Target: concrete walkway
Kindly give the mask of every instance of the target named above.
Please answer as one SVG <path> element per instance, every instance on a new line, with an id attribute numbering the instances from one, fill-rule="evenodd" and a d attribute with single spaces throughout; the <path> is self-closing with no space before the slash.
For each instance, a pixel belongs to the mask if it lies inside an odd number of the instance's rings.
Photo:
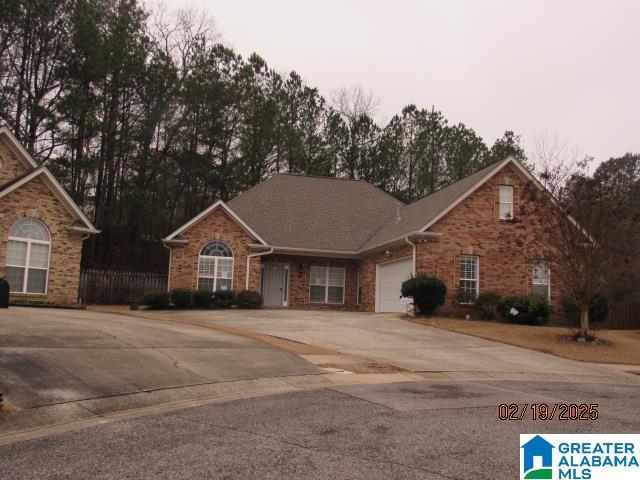
<path id="1" fill-rule="evenodd" d="M 276 336 L 329 349 L 356 360 L 382 362 L 413 371 L 426 372 L 488 372 L 503 373 L 579 375 L 597 381 L 616 378 L 622 381 L 633 380 L 631 375 L 601 365 L 578 362 L 526 349 L 409 322 L 393 314 L 382 314 L 265 309 L 254 311 L 222 310 L 210 311 L 175 311 L 161 312 L 156 315 L 200 322 L 204 324 L 224 325 Z M 330 363 L 331 358 L 322 358 L 323 363 Z M 313 361 L 312 356 L 305 356 L 308 360 Z"/>

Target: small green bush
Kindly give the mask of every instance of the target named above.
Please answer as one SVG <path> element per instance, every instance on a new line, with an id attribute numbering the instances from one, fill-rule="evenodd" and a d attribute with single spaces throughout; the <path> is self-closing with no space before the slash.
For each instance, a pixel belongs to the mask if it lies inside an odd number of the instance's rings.
<path id="1" fill-rule="evenodd" d="M 170 294 L 165 291 L 152 291 L 145 294 L 143 298 L 143 303 L 149 307 L 153 309 L 164 309 L 168 307 L 170 298 Z"/>
<path id="2" fill-rule="evenodd" d="M 171 291 L 171 300 L 173 304 L 176 308 L 184 308 L 188 307 L 191 303 L 193 294 L 191 290 L 182 288 L 176 288 Z"/>
<path id="3" fill-rule="evenodd" d="M 500 315 L 508 322 L 532 325 L 544 325 L 548 323 L 551 312 L 551 307 L 546 299 L 537 295 L 532 295 L 528 296 L 513 296 L 504 298 L 500 304 L 499 309 Z M 512 312 L 514 308 L 517 313 Z"/>
<path id="4" fill-rule="evenodd" d="M 208 308 L 212 306 L 213 300 L 213 292 L 209 290 L 200 289 L 193 293 L 193 303 L 195 307 L 202 308 Z"/>
<path id="5" fill-rule="evenodd" d="M 236 304 L 239 308 L 250 309 L 257 309 L 261 308 L 263 303 L 263 299 L 259 293 L 255 291 L 244 290 L 239 292 L 236 296 Z"/>
<path id="6" fill-rule="evenodd" d="M 496 318 L 498 314 L 498 310 L 502 297 L 500 294 L 494 291 L 487 291 L 480 293 L 475 301 L 475 306 L 480 312 L 483 318 L 488 320 L 492 320 Z"/>
<path id="7" fill-rule="evenodd" d="M 419 313 L 423 315 L 432 315 L 438 307 L 444 304 L 446 293 L 446 286 L 439 278 L 430 277 L 424 274 L 421 274 L 415 277 L 412 277 L 403 282 L 401 286 L 401 293 L 403 297 L 409 297 L 413 299 L 413 303 Z"/>
<path id="8" fill-rule="evenodd" d="M 231 290 L 219 290 L 214 292 L 213 299 L 213 306 L 216 308 L 229 308 L 233 306 L 235 302 L 235 292 Z"/>
<path id="9" fill-rule="evenodd" d="M 589 323 L 592 325 L 606 321 L 609 315 L 609 304 L 607 299 L 601 295 L 597 295 L 591 302 L 589 308 Z M 570 320 L 571 324 L 578 327 L 580 323 L 580 313 L 579 308 L 572 303 L 565 299 L 563 302 L 563 309 L 568 320 Z"/>

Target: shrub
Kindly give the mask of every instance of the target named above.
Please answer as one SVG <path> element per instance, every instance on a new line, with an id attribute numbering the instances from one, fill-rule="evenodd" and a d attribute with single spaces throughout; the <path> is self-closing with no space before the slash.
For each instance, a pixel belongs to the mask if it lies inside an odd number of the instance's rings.
<path id="1" fill-rule="evenodd" d="M 597 295 L 591 302 L 589 308 L 589 322 L 593 325 L 606 321 L 609 315 L 609 304 L 607 299 L 601 295 Z M 580 324 L 580 315 L 579 308 L 572 303 L 565 299 L 563 301 L 563 309 L 567 318 L 571 323 L 572 325 L 577 326 Z"/>
<path id="2" fill-rule="evenodd" d="M 403 282 L 401 288 L 401 293 L 403 297 L 411 297 L 415 306 L 421 315 L 431 315 L 440 306 L 444 304 L 446 293 L 446 287 L 442 280 L 422 274 L 415 277 L 412 277 Z"/>
<path id="3" fill-rule="evenodd" d="M 551 312 L 551 307 L 546 299 L 537 295 L 531 295 L 529 296 L 513 296 L 504 298 L 500 304 L 499 309 L 500 315 L 506 320 L 511 322 L 532 325 L 544 325 L 548 323 Z"/>
<path id="4" fill-rule="evenodd" d="M 476 296 L 475 292 L 471 292 L 467 290 L 461 288 L 458 289 L 454 298 L 454 304 L 461 306 L 472 306 L 475 304 Z"/>
<path id="5" fill-rule="evenodd" d="M 239 292 L 236 296 L 236 304 L 239 308 L 250 309 L 257 309 L 261 308 L 263 303 L 263 299 L 259 293 L 255 291 L 244 290 Z"/>
<path id="6" fill-rule="evenodd" d="M 184 308 L 188 307 L 191 303 L 192 299 L 192 294 L 191 290 L 182 288 L 177 288 L 172 290 L 170 296 L 171 296 L 171 300 L 174 306 L 178 308 Z"/>
<path id="7" fill-rule="evenodd" d="M 234 305 L 235 299 L 235 292 L 231 290 L 219 290 L 213 293 L 213 306 L 217 308 L 229 308 Z"/>
<path id="8" fill-rule="evenodd" d="M 168 307 L 170 298 L 170 294 L 165 291 L 152 291 L 145 294 L 143 298 L 143 303 L 149 307 L 153 309 L 164 309 Z"/>
<path id="9" fill-rule="evenodd" d="M 496 318 L 498 314 L 498 309 L 502 298 L 500 294 L 494 291 L 487 291 L 479 294 L 475 301 L 475 305 L 485 319 L 492 320 Z"/>
<path id="10" fill-rule="evenodd" d="M 200 289 L 193 293 L 193 303 L 195 307 L 202 308 L 208 308 L 212 305 L 213 301 L 213 291 Z"/>

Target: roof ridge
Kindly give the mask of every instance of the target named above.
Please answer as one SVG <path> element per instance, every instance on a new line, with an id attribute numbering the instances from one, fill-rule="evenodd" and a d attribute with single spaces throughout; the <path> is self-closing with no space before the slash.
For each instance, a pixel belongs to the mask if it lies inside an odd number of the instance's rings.
<path id="1" fill-rule="evenodd" d="M 328 175 L 312 175 L 299 173 L 283 172 L 279 172 L 271 177 L 280 175 L 289 176 L 308 178 L 313 178 L 331 180 L 351 181 L 356 182 L 364 182 L 371 185 L 370 183 L 363 179 L 353 179 L 341 177 L 332 176 Z"/>
<path id="2" fill-rule="evenodd" d="M 467 175 L 453 182 L 441 187 L 418 199 L 406 205 L 409 206 L 413 205 L 416 203 L 441 191 L 455 185 L 456 184 L 467 179 L 472 176 L 480 172 L 505 161 L 509 157 L 505 157 L 507 158 L 497 161 L 495 161 Z"/>

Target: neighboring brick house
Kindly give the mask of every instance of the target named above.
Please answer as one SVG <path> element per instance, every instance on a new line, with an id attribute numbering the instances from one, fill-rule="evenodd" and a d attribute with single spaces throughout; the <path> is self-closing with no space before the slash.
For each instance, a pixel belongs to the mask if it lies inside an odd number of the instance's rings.
<path id="1" fill-rule="evenodd" d="M 280 174 L 272 177 L 226 203 L 220 200 L 163 240 L 171 251 L 169 287 L 247 290 L 261 291 L 267 306 L 388 312 L 402 312 L 407 308 L 400 298 L 400 284 L 412 274 L 425 273 L 442 279 L 447 287 L 447 302 L 444 311 L 471 303 L 480 291 L 494 290 L 507 295 L 537 293 L 547 297 L 556 306 L 560 296 L 559 285 L 551 281 L 556 266 L 545 260 L 544 234 L 539 217 L 553 214 L 549 208 L 535 220 L 525 215 L 526 188 L 544 188 L 517 160 L 508 157 L 411 204 L 405 204 L 364 181 Z"/>
<path id="2" fill-rule="evenodd" d="M 9 282 L 11 291 L 10 301 L 24 301 L 68 304 L 77 303 L 79 283 L 82 243 L 87 236 L 98 232 L 45 166 L 39 166 L 5 126 L 0 131 L 0 278 L 4 278 Z"/>

